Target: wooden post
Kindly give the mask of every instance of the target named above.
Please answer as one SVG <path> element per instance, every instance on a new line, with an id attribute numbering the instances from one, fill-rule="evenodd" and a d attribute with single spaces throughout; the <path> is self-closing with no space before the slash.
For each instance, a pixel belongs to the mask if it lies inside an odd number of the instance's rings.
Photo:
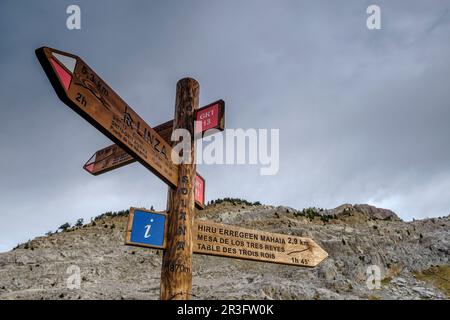
<path id="1" fill-rule="evenodd" d="M 170 189 L 168 193 L 168 222 L 167 247 L 164 252 L 162 265 L 160 295 L 161 300 L 187 300 L 191 298 L 192 294 L 192 256 L 193 252 L 192 235 L 192 228 L 195 208 L 194 195 L 195 178 L 196 174 L 194 132 L 194 121 L 195 111 L 198 107 L 199 103 L 199 85 L 196 80 L 189 78 L 183 78 L 177 84 L 175 110 L 173 130 L 180 128 L 190 131 L 191 137 L 191 163 L 179 165 L 178 187 L 174 189 Z"/>

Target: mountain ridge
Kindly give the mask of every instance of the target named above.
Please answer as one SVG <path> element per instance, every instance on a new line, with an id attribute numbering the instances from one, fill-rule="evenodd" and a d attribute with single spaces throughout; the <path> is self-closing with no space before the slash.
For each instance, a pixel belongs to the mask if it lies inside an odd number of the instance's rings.
<path id="1" fill-rule="evenodd" d="M 345 204 L 333 209 L 310 208 L 299 210 L 282 206 L 277 207 L 236 201 L 222 201 L 208 206 L 205 210 L 197 211 L 196 218 L 261 230 L 313 238 L 330 256 L 313 269 L 209 256 L 193 255 L 193 299 L 448 299 L 447 283 L 448 259 L 450 252 L 449 235 L 450 217 L 436 218 L 404 222 L 393 211 L 366 205 L 353 205 Z M 127 215 L 125 210 L 120 214 L 103 215 L 82 226 L 75 227 L 43 237 L 39 237 L 18 246 L 15 250 L 0 254 L 0 299 L 158 299 L 161 262 L 161 252 L 157 250 L 123 246 Z M 381 271 L 381 287 L 377 290 L 370 290 L 367 285 L 367 267 L 378 266 Z M 80 290 L 67 288 L 68 270 L 71 266 L 79 267 L 81 278 Z M 444 277 L 444 282 L 435 280 Z"/>

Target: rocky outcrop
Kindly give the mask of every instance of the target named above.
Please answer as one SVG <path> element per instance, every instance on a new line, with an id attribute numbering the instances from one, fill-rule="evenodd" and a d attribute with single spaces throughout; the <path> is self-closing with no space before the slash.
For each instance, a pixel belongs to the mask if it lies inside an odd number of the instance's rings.
<path id="1" fill-rule="evenodd" d="M 195 255 L 193 270 L 193 293 L 197 299 L 446 299 L 448 293 L 433 281 L 428 279 L 433 276 L 427 270 L 440 269 L 439 277 L 446 277 L 448 271 L 450 221 L 449 217 L 409 222 L 401 221 L 394 212 L 365 205 L 344 205 L 334 209 L 296 210 L 292 208 L 254 205 L 224 202 L 197 213 L 197 219 L 206 219 L 239 226 L 312 238 L 329 253 L 329 258 L 313 269 L 208 256 Z M 20 246 L 11 252 L 0 254 L 0 299 L 158 299 L 162 252 L 155 250 L 123 246 L 123 240 L 127 216 L 111 217 L 107 216 L 92 223 L 45 237 L 40 237 Z M 372 287 L 368 272 L 379 267 L 381 277 L 378 289 Z M 80 288 L 73 288 L 73 275 L 80 271 Z"/>

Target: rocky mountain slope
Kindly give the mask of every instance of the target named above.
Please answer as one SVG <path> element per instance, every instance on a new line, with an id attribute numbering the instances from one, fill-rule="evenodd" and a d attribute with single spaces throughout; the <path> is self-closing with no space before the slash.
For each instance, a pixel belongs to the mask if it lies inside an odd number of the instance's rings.
<path id="1" fill-rule="evenodd" d="M 197 219 L 204 219 L 256 229 L 308 237 L 312 238 L 329 253 L 329 258 L 313 269 L 209 256 L 195 255 L 193 261 L 193 299 L 448 299 L 450 292 L 450 270 L 449 266 L 450 248 L 450 217 L 436 218 L 403 223 L 392 211 L 364 205 L 344 205 L 331 210 L 311 208 L 300 211 L 286 207 L 277 207 L 225 201 L 211 206 L 197 214 Z M 39 237 L 7 253 L 0 254 L 0 299 L 158 299 L 162 255 L 160 251 L 123 245 L 127 215 L 113 216 L 109 215 L 97 219 L 89 224 L 45 237 Z M 381 283 L 379 289 L 370 289 L 367 285 L 367 268 L 374 265 L 381 269 Z M 73 273 L 79 269 L 81 281 L 79 288 L 71 288 L 66 285 Z"/>

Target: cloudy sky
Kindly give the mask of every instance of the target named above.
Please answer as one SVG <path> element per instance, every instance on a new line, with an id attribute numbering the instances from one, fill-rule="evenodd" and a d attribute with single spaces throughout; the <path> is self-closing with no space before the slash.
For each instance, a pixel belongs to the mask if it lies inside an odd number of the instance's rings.
<path id="1" fill-rule="evenodd" d="M 228 196 L 299 208 L 313 206 L 330 208 L 345 203 L 367 203 L 392 209 L 406 220 L 450 214 L 450 1 L 284 1 L 259 0 L 113 1 L 13 1 L 1 0 L 0 5 L 0 82 L 1 112 L 0 125 L 0 251 L 9 250 L 17 244 L 56 228 L 66 221 L 73 223 L 77 218 L 88 219 L 103 212 L 137 206 L 165 208 L 167 186 L 138 163 L 96 177 L 90 176 L 81 167 L 93 153 L 111 142 L 57 98 L 34 54 L 34 48 L 46 45 L 79 55 L 136 111 L 153 126 L 173 118 L 176 81 L 186 76 L 196 77 L 201 87 L 200 105 L 220 99 L 226 100 L 226 128 L 280 128 L 280 170 L 276 176 L 260 176 L 259 166 L 199 166 L 198 171 L 207 179 L 206 200 Z M 366 27 L 367 7 L 374 3 L 381 7 L 381 30 L 370 30 Z M 72 3 L 81 7 L 81 30 L 68 30 L 66 9 Z"/>

